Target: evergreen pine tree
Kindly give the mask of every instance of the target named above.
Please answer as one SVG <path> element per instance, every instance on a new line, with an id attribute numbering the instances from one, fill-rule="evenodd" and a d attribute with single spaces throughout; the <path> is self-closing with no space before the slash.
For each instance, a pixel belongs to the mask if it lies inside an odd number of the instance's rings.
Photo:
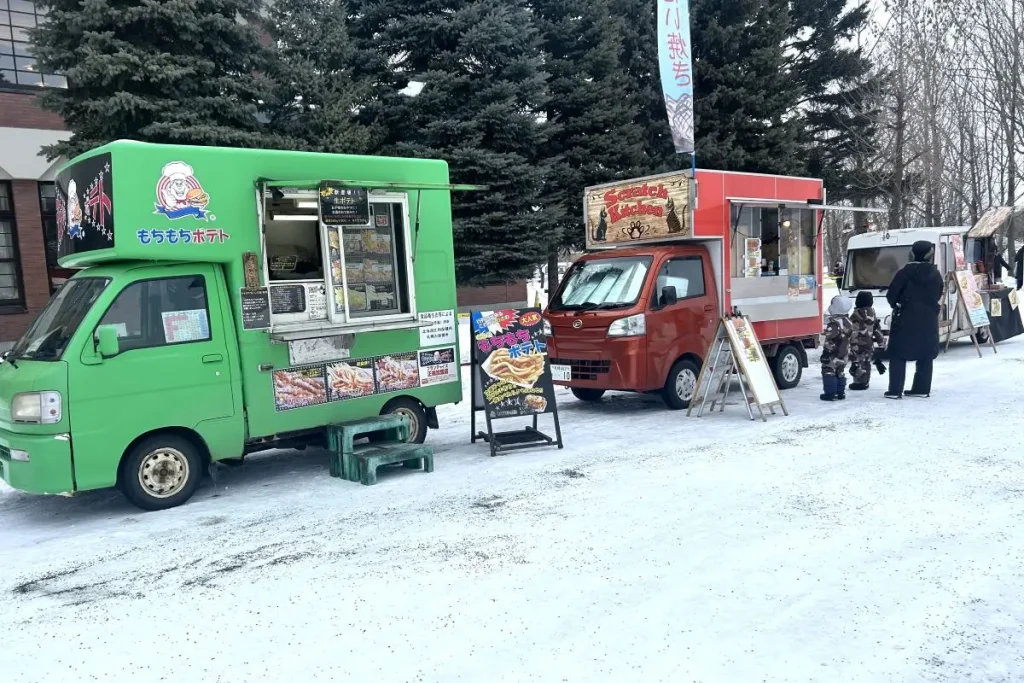
<path id="1" fill-rule="evenodd" d="M 611 0 L 612 16 L 623 19 L 623 28 L 620 34 L 622 43 L 621 66 L 629 84 L 621 96 L 630 98 L 638 110 L 636 122 L 642 129 L 645 158 L 639 176 L 679 169 L 690 165 L 689 156 L 675 153 L 671 136 L 660 77 L 658 55 L 657 3 L 646 0 Z M 697 148 L 700 149 L 700 132 L 697 130 Z"/>
<path id="2" fill-rule="evenodd" d="M 273 96 L 267 110 L 272 130 L 307 149 L 320 152 L 357 153 L 366 151 L 370 144 L 370 131 L 357 120 L 357 109 L 368 95 L 368 87 L 352 77 L 356 51 L 348 36 L 346 6 L 342 0 L 277 0 L 270 7 L 265 25 L 267 33 L 273 41 L 274 61 L 268 73 L 274 82 Z"/>
<path id="3" fill-rule="evenodd" d="M 540 115 L 546 102 L 545 76 L 542 71 L 539 40 L 530 15 L 521 0 L 509 0 L 499 3 L 470 0 L 394 0 L 386 4 L 370 3 L 350 9 L 358 17 L 354 34 L 361 43 L 362 69 L 375 76 L 380 90 L 366 109 L 382 124 L 377 150 L 394 155 L 444 159 L 449 163 L 452 182 L 487 185 L 489 189 L 452 195 L 457 278 L 460 285 L 486 285 L 529 277 L 544 257 L 546 241 L 538 216 L 543 175 L 539 162 L 546 152 Z M 397 94 L 410 80 L 423 84 L 416 96 Z M 381 61 L 367 54 L 372 45 L 382 52 L 392 76 L 385 73 Z"/>
<path id="4" fill-rule="evenodd" d="M 691 7 L 697 160 L 701 167 L 740 171 L 775 173 L 796 173 L 804 171 L 798 152 L 800 84 L 788 68 L 784 52 L 789 25 L 788 4 L 785 0 L 692 0 Z"/>
<path id="5" fill-rule="evenodd" d="M 63 73 L 68 79 L 68 88 L 48 90 L 42 96 L 42 105 L 62 116 L 73 137 L 48 149 L 48 155 L 69 157 L 116 139 L 125 138 L 154 142 L 235 146 L 256 146 L 267 143 L 258 116 L 258 104 L 266 95 L 263 79 L 257 75 L 265 66 L 265 53 L 254 25 L 259 4 L 244 0 L 193 0 L 189 2 L 138 2 L 134 0 L 104 0 L 84 3 L 79 0 L 38 0 L 37 5 L 49 11 L 46 19 L 33 33 L 37 61 L 42 71 Z"/>
<path id="6" fill-rule="evenodd" d="M 584 239 L 582 193 L 586 186 L 641 174 L 645 169 L 644 128 L 637 122 L 640 106 L 630 92 L 630 82 L 621 67 L 623 49 L 621 37 L 626 22 L 620 17 L 611 16 L 611 0 L 532 0 L 532 11 L 543 41 L 545 69 L 549 74 L 549 99 L 545 111 L 549 137 L 545 149 L 548 177 L 543 191 L 541 220 L 550 240 L 548 260 L 549 274 L 557 276 L 557 251 L 582 246 Z"/>

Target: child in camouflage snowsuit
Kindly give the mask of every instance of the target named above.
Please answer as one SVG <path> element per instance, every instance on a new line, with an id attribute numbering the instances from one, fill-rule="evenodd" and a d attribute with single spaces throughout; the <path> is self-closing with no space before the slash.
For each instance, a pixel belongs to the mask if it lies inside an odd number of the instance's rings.
<path id="1" fill-rule="evenodd" d="M 848 314 L 850 310 L 850 302 L 843 297 L 837 296 L 832 299 L 827 313 L 821 364 L 823 387 L 824 392 L 820 396 L 821 400 L 826 401 L 844 400 L 846 385 L 845 371 L 850 349 L 850 337 L 852 329 Z"/>
<path id="2" fill-rule="evenodd" d="M 884 340 L 877 317 L 873 308 L 873 297 L 870 292 L 862 291 L 857 294 L 854 310 L 850 317 L 852 328 L 850 340 L 850 353 L 851 365 L 850 370 L 853 380 L 849 387 L 852 390 L 865 390 L 869 388 L 872 362 L 875 360 L 876 350 L 884 345 Z M 877 363 L 880 374 L 884 373 L 884 366 Z"/>

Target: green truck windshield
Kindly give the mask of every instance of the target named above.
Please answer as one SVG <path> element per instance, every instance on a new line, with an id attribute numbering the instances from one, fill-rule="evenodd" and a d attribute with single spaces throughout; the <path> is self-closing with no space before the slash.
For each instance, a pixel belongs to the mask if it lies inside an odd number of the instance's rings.
<path id="1" fill-rule="evenodd" d="M 85 316 L 110 281 L 106 278 L 86 278 L 73 279 L 67 282 L 50 301 L 31 326 L 12 349 L 8 359 L 16 361 L 20 359 L 51 361 L 60 359 L 68 343 L 78 328 Z"/>

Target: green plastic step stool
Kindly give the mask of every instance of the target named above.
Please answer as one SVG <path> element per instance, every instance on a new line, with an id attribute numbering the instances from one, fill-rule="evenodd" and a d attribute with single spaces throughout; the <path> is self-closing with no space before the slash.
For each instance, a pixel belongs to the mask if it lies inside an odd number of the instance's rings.
<path id="1" fill-rule="evenodd" d="M 383 443 L 404 444 L 409 439 L 409 422 L 406 417 L 398 415 L 387 415 L 348 423 L 341 423 L 328 426 L 328 446 L 331 454 L 330 465 L 330 473 L 332 477 L 339 477 L 349 481 L 360 481 L 359 467 L 354 456 L 354 441 L 362 436 L 378 435 Z"/>
<path id="2" fill-rule="evenodd" d="M 425 472 L 430 473 L 434 469 L 432 448 L 421 444 L 409 443 L 390 443 L 386 444 L 374 444 L 357 446 L 354 450 L 354 460 L 358 463 L 358 467 L 361 483 L 368 486 L 377 484 L 377 468 L 383 465 L 402 463 L 406 469 L 420 469 L 422 466 Z"/>

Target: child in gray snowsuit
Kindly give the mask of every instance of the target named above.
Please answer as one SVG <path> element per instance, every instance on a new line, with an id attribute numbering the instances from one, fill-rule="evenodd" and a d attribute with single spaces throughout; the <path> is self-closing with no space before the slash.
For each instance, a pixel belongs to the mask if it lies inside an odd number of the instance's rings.
<path id="1" fill-rule="evenodd" d="M 873 306 L 873 296 L 869 291 L 858 292 L 853 313 L 849 316 L 852 327 L 850 341 L 851 373 L 853 381 L 848 388 L 857 391 L 868 389 L 871 376 L 871 367 L 876 355 L 876 349 L 884 346 L 884 339 Z M 884 373 L 884 367 L 880 362 L 875 366 L 879 368 L 880 375 Z"/>
<path id="2" fill-rule="evenodd" d="M 820 397 L 823 401 L 845 400 L 846 385 L 845 368 L 849 356 L 852 327 L 849 319 L 850 303 L 844 297 L 836 296 L 832 300 L 827 312 L 826 323 L 821 361 L 823 392 Z"/>

